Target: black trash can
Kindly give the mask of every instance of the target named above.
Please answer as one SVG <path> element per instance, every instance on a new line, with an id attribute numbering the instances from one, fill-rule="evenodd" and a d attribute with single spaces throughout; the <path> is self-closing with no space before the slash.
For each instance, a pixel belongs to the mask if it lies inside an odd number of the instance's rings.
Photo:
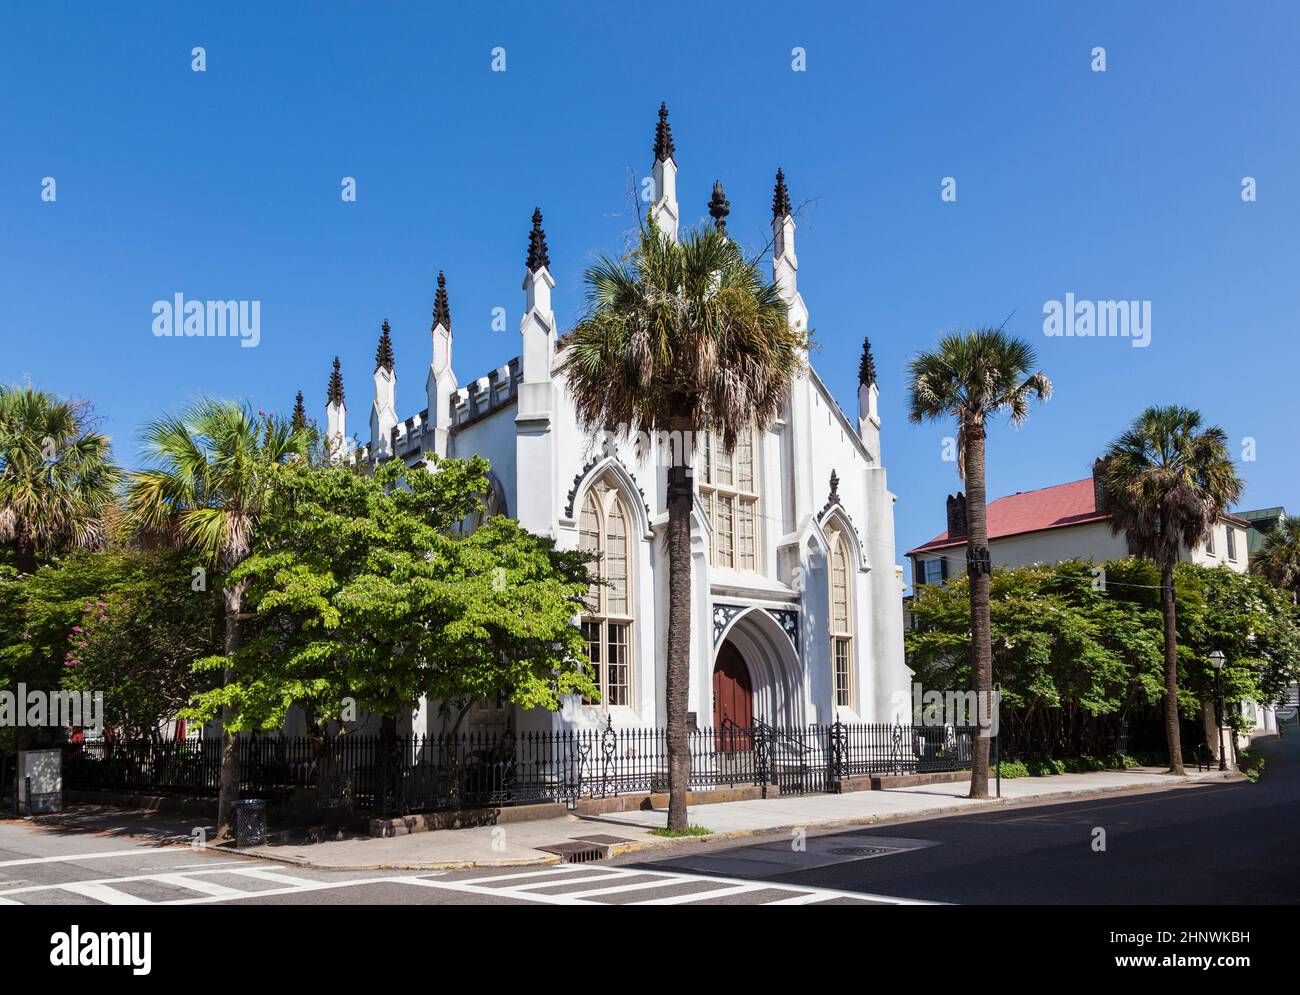
<path id="1" fill-rule="evenodd" d="M 264 845 L 267 839 L 266 801 L 261 799 L 250 799 L 234 802 L 235 816 L 236 842 L 238 848 L 243 848 Z"/>

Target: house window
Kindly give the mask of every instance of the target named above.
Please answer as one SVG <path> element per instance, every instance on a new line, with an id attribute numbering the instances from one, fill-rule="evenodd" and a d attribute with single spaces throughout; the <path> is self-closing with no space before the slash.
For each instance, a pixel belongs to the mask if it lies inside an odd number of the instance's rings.
<path id="1" fill-rule="evenodd" d="M 741 433 L 734 451 L 728 452 L 722 447 L 719 435 L 712 432 L 706 433 L 702 477 L 699 490 L 713 529 L 712 564 L 717 567 L 746 571 L 757 571 L 759 559 L 758 540 L 757 446 L 754 431 Z"/>
<path id="2" fill-rule="evenodd" d="M 1227 556 L 1229 560 L 1234 561 L 1237 559 L 1236 543 L 1236 530 L 1231 527 L 1226 527 L 1227 547 Z"/>
<path id="3" fill-rule="evenodd" d="M 601 480 L 590 488 L 583 502 L 579 525 L 581 549 L 598 554 L 600 558 L 592 567 L 598 581 L 589 588 L 581 624 L 589 658 L 600 693 L 602 707 L 630 705 L 632 654 L 631 630 L 634 622 L 633 553 L 630 531 L 631 521 L 624 503 L 613 487 Z"/>
<path id="4" fill-rule="evenodd" d="M 833 661 L 834 699 L 836 707 L 852 707 L 852 664 L 853 612 L 851 584 L 851 561 L 844 535 L 838 530 L 831 530 L 828 535 L 830 542 L 830 631 Z"/>
<path id="5" fill-rule="evenodd" d="M 943 567 L 945 562 L 941 559 L 934 559 L 930 560 L 922 561 L 923 575 L 923 584 L 941 584 L 944 579 L 944 574 Z"/>
<path id="6" fill-rule="evenodd" d="M 1214 536 L 1215 526 L 1211 525 L 1206 538 L 1205 550 L 1206 554 L 1211 556 L 1215 555 L 1215 549 Z M 1229 530 L 1229 536 L 1231 531 Z"/>

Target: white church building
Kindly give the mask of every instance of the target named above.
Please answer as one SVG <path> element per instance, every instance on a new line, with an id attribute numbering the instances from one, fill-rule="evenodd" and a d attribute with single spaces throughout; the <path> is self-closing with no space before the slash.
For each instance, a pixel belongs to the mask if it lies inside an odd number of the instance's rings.
<path id="1" fill-rule="evenodd" d="M 858 389 L 856 418 L 845 415 L 811 365 L 793 384 L 780 417 L 726 454 L 710 441 L 694 453 L 693 594 L 690 708 L 698 728 L 757 719 L 779 726 L 909 719 L 911 674 L 903 662 L 902 568 L 896 560 L 892 493 L 887 489 L 874 373 Z M 565 345 L 551 303 L 554 286 L 540 212 L 535 211 L 522 287 L 525 301 L 518 355 L 471 379 L 454 369 L 452 320 L 444 275 L 438 274 L 428 367 L 418 401 L 399 401 L 391 330 L 384 322 L 374 371 L 368 442 L 357 453 L 363 460 L 420 462 L 426 452 L 448 457 L 483 456 L 491 462 L 491 492 L 485 514 L 505 514 L 564 549 L 587 548 L 601 553 L 599 572 L 607 582 L 580 620 L 602 691 L 599 705 L 572 700 L 559 713 L 521 713 L 512 717 L 515 729 L 664 726 L 668 581 L 666 483 L 669 469 L 656 441 L 593 436 L 580 430 L 568 390 L 555 373 Z M 808 312 L 797 286 L 796 228 L 783 176 L 778 170 L 773 215 L 773 277 L 788 302 L 791 323 L 807 328 Z M 659 227 L 676 239 L 679 225 L 678 179 L 666 109 L 661 107 L 652 169 Z M 326 442 L 339 454 L 352 453 L 342 376 L 336 357 L 328 391 Z M 414 733 L 439 732 L 437 710 L 425 708 L 413 718 Z M 721 230 L 729 209 L 719 183 L 708 209 Z M 505 722 L 504 710 L 488 705 L 474 718 L 489 725 Z"/>

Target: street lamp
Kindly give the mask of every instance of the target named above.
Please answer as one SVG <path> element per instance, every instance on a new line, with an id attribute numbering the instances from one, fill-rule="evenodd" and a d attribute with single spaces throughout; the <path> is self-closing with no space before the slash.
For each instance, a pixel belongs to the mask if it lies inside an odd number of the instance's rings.
<path id="1" fill-rule="evenodd" d="M 1214 672 L 1216 697 L 1215 704 L 1216 725 L 1218 729 L 1219 768 L 1222 772 L 1227 770 L 1223 731 L 1223 716 L 1224 706 L 1221 687 L 1221 671 L 1225 661 L 1225 656 L 1223 652 L 1216 649 L 1209 654 L 1210 665 Z"/>

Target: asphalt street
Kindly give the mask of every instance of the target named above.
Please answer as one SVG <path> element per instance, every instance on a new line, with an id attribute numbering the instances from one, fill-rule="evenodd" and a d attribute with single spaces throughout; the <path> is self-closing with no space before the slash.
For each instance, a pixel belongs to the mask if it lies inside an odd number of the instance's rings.
<path id="1" fill-rule="evenodd" d="M 595 864 L 446 871 L 324 871 L 186 846 L 184 833 L 149 839 L 10 821 L 0 824 L 0 905 L 406 905 L 839 904 L 862 905 L 928 903 L 1141 904 L 1296 903 L 1300 887 L 1300 736 L 1259 741 L 1268 766 L 1260 782 L 1210 783 L 1066 803 L 1038 804 L 823 834 L 788 834 L 758 838 L 746 845 L 704 843 L 662 859 L 629 856 Z"/>
<path id="2" fill-rule="evenodd" d="M 801 854 L 791 838 L 725 848 L 644 864 L 657 869 L 718 874 L 774 884 L 877 893 L 914 900 L 966 904 L 1297 904 L 1300 896 L 1300 734 L 1284 738 L 1270 737 L 1256 741 L 1267 766 L 1258 784 L 1242 781 L 1199 784 L 1160 792 L 1113 796 L 1064 804 L 1040 804 L 890 825 L 806 840 Z M 853 859 L 854 848 L 878 852 Z"/>

